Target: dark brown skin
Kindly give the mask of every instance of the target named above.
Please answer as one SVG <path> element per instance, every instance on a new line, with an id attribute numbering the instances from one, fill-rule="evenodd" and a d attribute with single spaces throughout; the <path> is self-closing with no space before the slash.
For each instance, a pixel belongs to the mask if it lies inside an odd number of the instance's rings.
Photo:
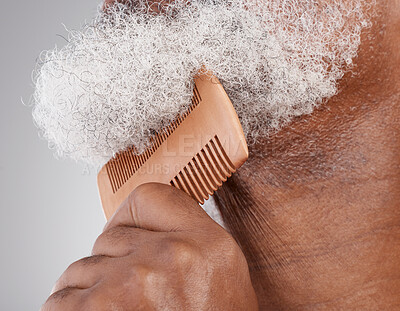
<path id="1" fill-rule="evenodd" d="M 400 0 L 378 1 L 373 27 L 364 31 L 359 56 L 355 61 L 356 67 L 341 80 L 339 93 L 311 115 L 298 118 L 282 130 L 250 147 L 250 160 L 223 187 L 215 196 L 228 229 L 240 246 L 247 260 L 251 278 L 261 310 L 400 310 L 400 35 Z M 229 235 L 207 217 L 194 202 L 176 189 L 153 184 L 138 189 L 119 210 L 94 245 L 94 256 L 73 264 L 60 279 L 43 310 L 111 310 L 111 302 L 123 310 L 219 310 L 256 310 L 257 306 L 243 254 Z"/>
<path id="2" fill-rule="evenodd" d="M 400 64 L 400 1 L 381 1 L 377 7 L 378 15 L 372 28 L 364 32 L 359 56 L 356 60 L 355 75 L 349 74 L 341 81 L 340 93 L 311 115 L 299 118 L 279 132 L 251 147 L 250 159 L 216 195 L 224 219 L 231 232 L 240 245 L 247 258 L 253 283 L 258 297 L 261 310 L 400 310 Z"/>
<path id="3" fill-rule="evenodd" d="M 257 310 L 257 299 L 251 283 L 246 259 L 234 239 L 205 213 L 193 199 L 183 192 L 170 186 L 159 184 L 147 184 L 139 187 L 133 192 L 108 223 L 94 245 L 91 257 L 85 258 L 72 264 L 64 273 L 54 287 L 53 293 L 42 308 L 42 311 L 53 311 L 154 310 Z"/>

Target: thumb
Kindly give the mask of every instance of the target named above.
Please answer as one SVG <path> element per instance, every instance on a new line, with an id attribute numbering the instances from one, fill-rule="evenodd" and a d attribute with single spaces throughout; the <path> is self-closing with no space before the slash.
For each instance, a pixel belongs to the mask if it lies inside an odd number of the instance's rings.
<path id="1" fill-rule="evenodd" d="M 157 183 L 148 183 L 140 186 L 135 189 L 118 209 L 106 225 L 104 231 L 116 226 L 129 226 L 154 231 L 196 231 L 196 228 L 204 230 L 204 226 L 211 226 L 216 225 L 212 219 L 206 214 L 197 202 L 184 192 L 171 186 Z"/>

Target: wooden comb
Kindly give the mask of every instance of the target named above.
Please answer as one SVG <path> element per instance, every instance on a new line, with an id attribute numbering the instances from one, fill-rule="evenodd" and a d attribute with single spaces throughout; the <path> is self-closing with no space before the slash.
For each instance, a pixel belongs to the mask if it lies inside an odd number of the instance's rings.
<path id="1" fill-rule="evenodd" d="M 109 161 L 100 171 L 98 175 L 98 185 L 103 209 L 108 220 L 120 205 L 137 186 L 150 182 L 157 182 L 171 185 L 184 191 L 200 203 L 202 203 L 220 187 L 248 158 L 248 150 L 244 134 L 233 106 L 221 84 L 215 76 L 203 74 L 196 77 L 191 107 L 184 114 L 178 117 L 175 121 L 151 138 L 152 146 L 139 155 L 133 147 L 125 150 Z"/>

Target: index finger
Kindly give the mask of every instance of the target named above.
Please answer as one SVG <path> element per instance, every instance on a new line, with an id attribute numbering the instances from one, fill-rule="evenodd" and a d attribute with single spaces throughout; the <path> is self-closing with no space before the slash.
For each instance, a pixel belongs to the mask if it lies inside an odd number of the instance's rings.
<path id="1" fill-rule="evenodd" d="M 116 226 L 129 226 L 154 231 L 160 231 L 164 232 L 171 231 L 192 231 L 205 226 L 218 226 L 206 213 L 197 202 L 184 192 L 171 186 L 157 183 L 148 183 L 140 186 L 133 191 L 111 218 L 105 227 L 104 231 Z"/>

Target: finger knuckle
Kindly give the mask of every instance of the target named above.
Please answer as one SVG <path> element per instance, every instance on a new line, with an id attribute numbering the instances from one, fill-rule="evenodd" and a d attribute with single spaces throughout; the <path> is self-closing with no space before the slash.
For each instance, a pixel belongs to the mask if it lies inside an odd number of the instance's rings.
<path id="1" fill-rule="evenodd" d="M 81 259 L 75 262 L 68 267 L 67 271 L 69 270 L 74 271 L 78 271 L 81 269 L 83 269 L 89 266 L 95 266 L 102 263 L 107 257 L 108 256 L 100 255 L 92 255 L 94 256 L 89 256 Z"/>
<path id="2" fill-rule="evenodd" d="M 82 303 L 82 308 L 78 310 L 87 311 L 133 310 L 149 310 L 142 307 L 140 304 L 144 299 L 143 292 L 143 285 L 138 283 L 137 280 L 129 280 L 121 278 L 116 283 L 108 284 L 102 284 L 102 286 L 96 289 L 91 290 L 89 294 L 84 297 Z"/>
<path id="3" fill-rule="evenodd" d="M 182 238 L 168 238 L 162 241 L 162 249 L 167 257 L 176 264 L 182 265 L 184 266 L 193 264 L 199 261 L 201 257 L 201 253 L 199 248 L 194 243 Z"/>
<path id="4" fill-rule="evenodd" d="M 79 275 L 80 277 L 82 271 L 84 271 L 85 266 L 98 264 L 103 258 L 105 256 L 101 256 L 97 255 L 96 256 L 92 256 L 83 258 L 69 265 L 67 268 L 57 281 L 54 288 L 57 290 L 76 285 L 75 282 L 79 279 Z"/>
<path id="5" fill-rule="evenodd" d="M 92 253 L 96 254 L 101 253 L 104 249 L 109 247 L 114 244 L 118 243 L 127 238 L 128 236 L 127 227 L 118 226 L 109 229 L 98 236 L 94 244 Z"/>
<path id="6" fill-rule="evenodd" d="M 154 184 L 152 183 L 144 183 L 146 184 L 142 184 L 137 187 L 130 193 L 129 197 L 132 198 L 143 195 L 145 195 L 154 188 Z"/>
<path id="7" fill-rule="evenodd" d="M 50 310 L 54 311 L 59 310 L 59 303 L 71 293 L 73 289 L 68 287 L 57 291 L 48 297 L 48 298 L 44 305 L 42 306 L 41 311 L 45 311 Z"/>
<path id="8" fill-rule="evenodd" d="M 134 292 L 136 296 L 140 296 L 144 293 L 142 289 L 154 284 L 156 277 L 157 273 L 149 265 L 143 264 L 136 264 L 132 266 L 128 275 L 128 279 L 123 283 L 129 288 L 129 292 Z"/>
<path id="9" fill-rule="evenodd" d="M 104 235 L 106 234 L 104 233 L 102 233 L 102 234 L 98 236 L 93 246 L 92 250 L 92 254 L 97 254 L 102 253 L 102 251 L 104 247 L 105 239 Z"/>
<path id="10" fill-rule="evenodd" d="M 82 261 L 80 260 L 69 265 L 66 270 L 65 270 L 57 281 L 55 285 L 55 288 L 58 289 L 62 289 L 70 285 L 71 281 L 73 275 L 77 273 L 75 272 L 82 267 Z"/>

